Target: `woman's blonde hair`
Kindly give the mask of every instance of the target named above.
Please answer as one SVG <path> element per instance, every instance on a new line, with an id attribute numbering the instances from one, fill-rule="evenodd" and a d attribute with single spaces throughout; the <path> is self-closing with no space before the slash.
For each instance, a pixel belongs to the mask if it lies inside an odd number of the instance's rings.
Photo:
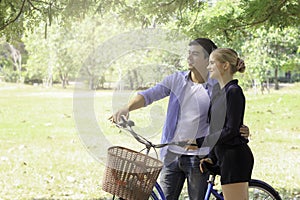
<path id="1" fill-rule="evenodd" d="M 236 51 L 232 49 L 228 48 L 217 48 L 219 49 L 215 49 L 212 53 L 215 57 L 215 59 L 222 63 L 228 62 L 230 65 L 231 73 L 233 74 L 237 72 L 243 73 L 244 72 L 246 67 L 243 59 L 240 59 Z"/>

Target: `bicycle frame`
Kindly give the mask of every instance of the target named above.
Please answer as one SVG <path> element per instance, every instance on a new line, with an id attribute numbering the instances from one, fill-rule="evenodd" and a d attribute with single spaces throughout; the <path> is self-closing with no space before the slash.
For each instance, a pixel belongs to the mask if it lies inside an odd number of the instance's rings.
<path id="1" fill-rule="evenodd" d="M 162 189 L 158 183 L 156 181 L 155 186 L 155 187 L 160 197 L 160 198 L 156 195 L 154 191 L 152 191 L 151 195 L 154 200 L 166 200 L 166 199 L 162 190 Z"/>
<path id="2" fill-rule="evenodd" d="M 278 192 L 271 186 L 265 182 L 260 180 L 252 179 L 249 182 L 249 199 L 266 199 L 281 200 L 281 198 Z M 208 186 L 204 200 L 209 200 L 212 194 L 217 200 L 224 200 L 224 198 L 222 194 L 222 192 L 218 192 L 217 190 L 213 188 L 214 186 L 215 177 L 216 175 L 212 174 L 214 175 L 210 175 L 210 177 L 208 181 Z M 250 195 L 251 193 L 252 195 L 252 196 Z M 250 189 L 252 188 L 253 190 Z"/>
<path id="3" fill-rule="evenodd" d="M 180 146 L 193 145 L 195 144 L 189 144 L 186 142 L 174 142 L 163 144 L 154 144 L 152 143 L 148 140 L 135 132 L 131 127 L 134 126 L 134 122 L 128 120 L 124 117 L 122 117 L 122 123 L 116 124 L 118 128 L 124 129 L 129 132 L 130 132 L 133 137 L 140 143 L 145 145 L 147 147 L 143 150 L 146 150 L 146 154 L 148 154 L 151 148 L 153 148 L 157 155 L 156 148 L 160 148 L 164 147 L 168 145 L 176 145 Z M 263 192 L 263 194 L 268 194 L 268 196 L 272 198 L 277 200 L 281 200 L 281 198 L 276 190 L 266 183 L 262 181 L 258 180 L 251 179 L 250 183 L 249 181 L 249 186 L 253 185 L 253 188 L 256 188 Z M 224 200 L 224 198 L 222 194 L 222 192 L 218 192 L 214 187 L 215 177 L 216 177 L 215 172 L 210 175 L 208 182 L 208 186 L 204 200 L 209 200 L 212 194 L 217 200 Z M 166 200 L 165 196 L 162 189 L 160 185 L 156 182 L 154 188 L 156 189 L 151 191 L 151 197 L 155 200 Z"/>
<path id="4" fill-rule="evenodd" d="M 208 186 L 204 200 L 209 200 L 209 199 L 212 193 L 218 200 L 224 200 L 223 195 L 219 193 L 217 193 L 219 192 L 212 187 L 214 187 L 215 175 L 210 175 L 208 182 Z"/>
<path id="5" fill-rule="evenodd" d="M 146 154 L 148 155 L 151 148 L 155 149 L 156 148 L 161 148 L 168 145 L 176 145 L 180 146 L 191 145 L 195 145 L 193 144 L 189 144 L 186 142 L 175 142 L 163 144 L 154 144 L 149 141 L 145 138 L 135 132 L 132 128 L 133 125 L 134 127 L 134 122 L 127 120 L 123 117 L 122 118 L 122 123 L 116 124 L 118 128 L 124 129 L 125 130 L 131 133 L 132 136 L 139 142 L 145 145 L 146 147 Z M 211 176 L 210 180 L 208 182 L 208 187 L 205 200 L 208 200 L 211 194 L 212 194 L 216 197 L 221 200 L 223 200 L 223 199 L 222 195 L 217 192 L 217 191 L 213 189 L 214 184 L 215 176 Z M 166 200 L 165 196 L 162 189 L 160 185 L 156 182 L 154 187 L 157 191 L 158 195 L 153 191 L 151 193 L 151 197 L 155 200 Z"/>
<path id="6" fill-rule="evenodd" d="M 208 186 L 204 200 L 209 200 L 209 199 L 212 194 L 219 200 L 224 200 L 223 195 L 213 188 L 214 186 L 215 175 L 210 175 L 210 177 L 208 181 Z M 155 187 L 159 195 L 159 197 L 156 195 L 154 191 L 152 191 L 151 195 L 154 200 L 166 200 L 166 199 L 162 190 L 162 189 L 158 183 L 156 181 Z"/>

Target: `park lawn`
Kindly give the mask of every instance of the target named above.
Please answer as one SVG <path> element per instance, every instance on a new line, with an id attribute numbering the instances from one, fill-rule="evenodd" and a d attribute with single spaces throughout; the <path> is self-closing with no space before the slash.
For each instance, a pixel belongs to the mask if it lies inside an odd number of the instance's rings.
<path id="1" fill-rule="evenodd" d="M 72 109 L 72 90 L 46 89 L 15 85 L 15 87 L 6 89 L 1 88 L 0 109 L 0 144 L 1 142 L 0 156 L 1 192 L 0 197 L 4 199 L 51 199 L 84 199 L 94 197 L 101 196 L 100 184 L 103 171 L 103 166 L 98 163 L 87 153 L 78 136 L 74 123 Z"/>
<path id="2" fill-rule="evenodd" d="M 74 89 L 46 88 L 12 84 L 0 83 L 0 176 L 0 184 L 2 189 L 0 193 L 0 199 L 104 199 L 112 197 L 101 190 L 102 178 L 104 171 L 105 158 L 97 155 L 90 144 L 82 139 L 83 135 L 77 128 L 78 123 L 85 123 L 74 119 L 73 95 Z M 270 94 L 257 94 L 253 91 L 245 92 L 247 100 L 245 123 L 251 129 L 251 139 L 250 144 L 255 157 L 255 162 L 253 178 L 265 180 L 277 189 L 285 199 L 300 198 L 300 126 L 298 121 L 300 117 L 300 85 L 296 84 L 292 86 L 282 88 L 278 91 L 271 90 Z M 138 150 L 142 148 L 128 135 L 121 133 L 109 123 L 108 118 L 115 109 L 125 103 L 122 98 L 115 100 L 115 93 L 110 91 L 96 91 L 94 97 L 94 106 L 96 119 L 102 134 L 109 141 L 109 145 L 120 145 Z M 163 118 L 166 111 L 166 99 L 138 112 L 132 112 L 131 117 L 136 123 L 136 131 L 158 143 L 163 122 Z M 96 150 L 106 155 L 106 149 L 103 145 Z"/>
<path id="3" fill-rule="evenodd" d="M 245 119 L 245 123 L 251 128 L 251 138 L 250 145 L 255 157 L 255 162 L 253 178 L 256 178 L 264 180 L 276 188 L 282 195 L 284 199 L 300 199 L 300 126 L 299 122 L 300 112 L 300 103 L 299 99 L 300 91 L 300 84 L 295 84 L 295 85 L 283 88 L 278 91 L 271 91 L 271 94 L 260 95 L 256 95 L 252 92 L 246 92 L 247 103 Z"/>

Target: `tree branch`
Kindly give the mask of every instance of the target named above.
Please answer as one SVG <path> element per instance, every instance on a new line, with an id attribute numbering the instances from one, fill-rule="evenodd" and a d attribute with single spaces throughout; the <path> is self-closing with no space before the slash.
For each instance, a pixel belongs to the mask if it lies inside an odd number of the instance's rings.
<path id="1" fill-rule="evenodd" d="M 64 8 L 57 7 L 53 2 L 53 1 L 50 2 L 43 1 L 39 0 L 29 0 L 37 3 L 38 3 L 50 5 L 56 9 L 62 11 L 63 9 Z M 55 0 L 54 1 L 55 2 Z"/>
<path id="2" fill-rule="evenodd" d="M 198 18 L 200 11 L 201 2 L 199 0 L 198 4 L 197 8 L 198 6 L 197 11 L 197 12 L 195 17 L 193 21 L 190 26 L 195 24 Z"/>
<path id="3" fill-rule="evenodd" d="M 5 28 L 16 21 L 21 15 L 23 11 L 25 4 L 27 0 L 23 0 L 22 5 L 19 12 L 16 17 L 12 20 L 8 22 L 6 22 L 1 28 L 0 26 L 0 31 L 4 30 Z"/>
<path id="4" fill-rule="evenodd" d="M 159 3 L 159 6 L 168 6 L 174 3 L 176 0 L 172 0 L 172 1 L 164 3 Z"/>
<path id="5" fill-rule="evenodd" d="M 32 8 L 41 12 L 42 12 L 39 8 L 35 7 L 31 1 L 32 0 L 28 0 L 28 1 Z"/>
<path id="6" fill-rule="evenodd" d="M 38 3 L 47 4 L 49 3 L 44 1 L 38 0 L 31 0 Z"/>
<path id="7" fill-rule="evenodd" d="M 261 24 L 265 22 L 269 19 L 270 19 L 271 16 L 277 13 L 277 11 L 278 11 L 285 5 L 288 0 L 283 0 L 279 6 L 271 10 L 266 17 L 260 20 L 252 22 L 252 23 L 243 24 L 235 26 L 232 28 L 224 29 L 224 31 L 230 31 L 232 29 L 240 29 L 242 28 L 255 26 L 259 24 Z"/>

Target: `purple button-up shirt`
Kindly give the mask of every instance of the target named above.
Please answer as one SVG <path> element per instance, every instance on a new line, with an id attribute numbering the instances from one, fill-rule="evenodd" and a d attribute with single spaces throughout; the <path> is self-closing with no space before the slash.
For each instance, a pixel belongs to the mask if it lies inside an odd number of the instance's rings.
<path id="1" fill-rule="evenodd" d="M 153 87 L 138 93 L 144 97 L 145 101 L 145 106 L 146 106 L 154 102 L 169 96 L 169 100 L 166 119 L 163 129 L 162 134 L 161 143 L 167 143 L 172 141 L 176 128 L 179 116 L 180 110 L 180 103 L 183 99 L 183 95 L 185 94 L 185 89 L 187 85 L 189 77 L 189 71 L 182 72 L 177 72 L 164 78 L 164 80 Z M 210 97 L 212 93 L 213 88 L 217 81 L 212 79 L 208 79 L 205 87 Z M 208 126 L 206 121 L 199 121 L 199 127 L 203 127 L 203 125 Z M 165 154 L 165 150 L 161 150 L 161 156 L 163 157 Z"/>

